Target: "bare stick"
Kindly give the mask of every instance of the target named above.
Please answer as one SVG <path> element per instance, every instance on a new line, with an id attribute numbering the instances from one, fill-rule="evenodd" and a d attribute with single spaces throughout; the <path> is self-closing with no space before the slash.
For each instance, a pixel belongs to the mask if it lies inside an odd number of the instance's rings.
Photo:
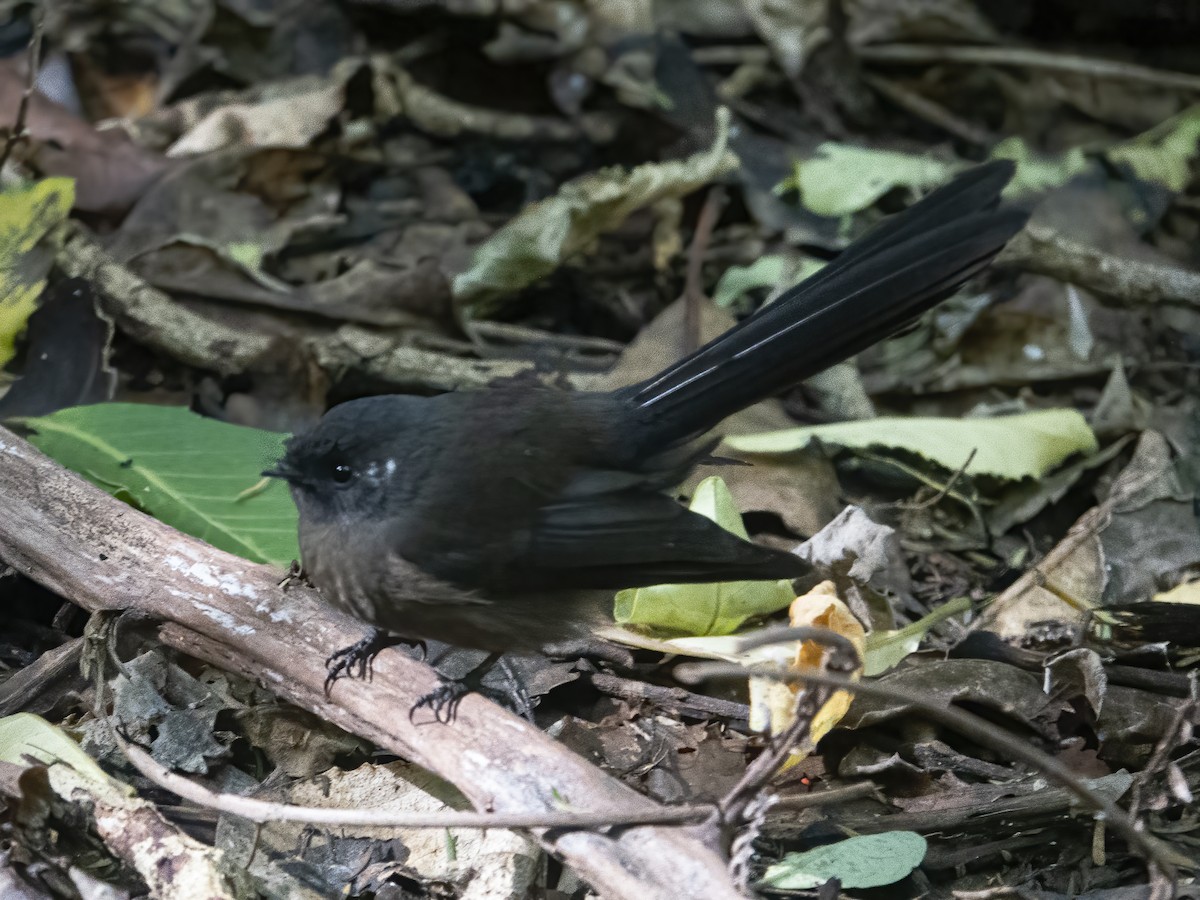
<path id="1" fill-rule="evenodd" d="M 477 809 L 519 814 L 557 812 L 566 804 L 575 809 L 659 810 L 658 806 L 520 719 L 476 694 L 464 698 L 453 725 L 411 723 L 406 712 L 439 681 L 433 669 L 400 653 L 383 653 L 375 663 L 373 681 L 339 681 L 330 700 L 324 696 L 325 658 L 332 648 L 347 646 L 363 634 L 361 624 L 326 607 L 313 591 L 295 583 L 283 593 L 278 570 L 229 555 L 133 510 L 58 466 L 24 441 L 0 427 L 0 558 L 23 574 L 88 609 L 135 609 L 165 622 L 158 632 L 164 643 L 210 663 L 259 681 L 279 696 L 383 748 L 414 761 L 455 785 Z M 634 826 L 603 834 L 584 829 L 534 830 L 534 837 L 609 899 L 670 900 L 687 895 L 723 900 L 738 899 L 722 857 L 687 829 L 662 826 Z"/>
<path id="2" fill-rule="evenodd" d="M 118 738 L 118 745 L 141 774 L 157 785 L 201 806 L 240 817 L 256 823 L 287 822 L 334 827 L 452 828 L 505 829 L 608 827 L 622 825 L 697 823 L 713 812 L 712 806 L 695 805 L 649 809 L 579 810 L 554 810 L 537 813 L 499 813 L 458 811 L 416 812 L 401 813 L 393 810 L 354 809 L 302 806 L 261 800 L 232 794 L 214 792 L 198 782 L 175 773 L 162 766 L 141 748 Z"/>
<path id="3" fill-rule="evenodd" d="M 861 59 L 879 62 L 924 64 L 939 62 L 952 62 L 981 65 L 995 65 L 1059 71 L 1099 78 L 1130 81 L 1192 91 L 1200 91 L 1200 76 L 1172 71 L 1155 69 L 1125 62 L 1079 56 L 1030 48 L 974 45 L 964 46 L 932 44 L 891 44 L 859 47 L 856 52 Z"/>
<path id="4" fill-rule="evenodd" d="M 1152 304 L 1169 303 L 1193 306 L 1200 306 L 1200 273 L 1170 264 L 1148 262 L 1113 255 L 1097 248 L 1071 240 L 1051 228 L 1033 225 L 1017 235 L 999 257 L 1001 262 L 1083 287 L 1100 295 L 1135 304 Z"/>
<path id="5" fill-rule="evenodd" d="M 701 281 L 701 270 L 715 226 L 725 203 L 725 189 L 718 184 L 710 188 L 699 216 L 688 254 L 684 291 L 685 305 L 684 328 L 684 354 L 690 354 L 700 346 L 700 304 L 706 300 Z"/>
<path id="6" fill-rule="evenodd" d="M 989 146 L 995 142 L 995 137 L 986 131 L 960 118 L 941 105 L 918 93 L 894 81 L 865 73 L 862 78 L 866 84 L 905 110 L 963 140 L 981 146 Z"/>

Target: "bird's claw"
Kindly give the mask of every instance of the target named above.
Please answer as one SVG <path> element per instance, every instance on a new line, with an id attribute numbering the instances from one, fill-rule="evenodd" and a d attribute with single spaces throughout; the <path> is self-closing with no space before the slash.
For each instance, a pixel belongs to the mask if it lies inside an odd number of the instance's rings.
<path id="1" fill-rule="evenodd" d="M 409 718 L 411 723 L 419 709 L 427 708 L 432 711 L 436 722 L 447 724 L 455 719 L 459 706 L 466 695 L 475 692 L 531 722 L 534 703 L 525 686 L 504 660 L 496 665 L 504 678 L 503 685 L 494 687 L 481 683 L 489 665 L 482 666 L 460 679 L 444 680 L 438 687 L 419 698 L 410 710 Z"/>
<path id="2" fill-rule="evenodd" d="M 441 683 L 438 687 L 419 698 L 410 710 L 409 718 L 412 723 L 417 711 L 424 708 L 430 709 L 437 723 L 448 724 L 454 720 L 457 714 L 458 707 L 465 696 L 473 690 L 471 686 L 460 680 L 449 680 Z"/>
<path id="3" fill-rule="evenodd" d="M 373 663 L 376 656 L 386 648 L 400 644 L 405 644 L 420 650 L 419 659 L 423 661 L 426 657 L 427 649 L 425 642 L 419 639 L 409 639 L 390 634 L 378 629 L 372 629 L 368 634 L 354 644 L 336 651 L 326 659 L 327 676 L 324 685 L 325 694 L 328 697 L 335 682 L 343 676 L 368 680 L 373 676 Z"/>

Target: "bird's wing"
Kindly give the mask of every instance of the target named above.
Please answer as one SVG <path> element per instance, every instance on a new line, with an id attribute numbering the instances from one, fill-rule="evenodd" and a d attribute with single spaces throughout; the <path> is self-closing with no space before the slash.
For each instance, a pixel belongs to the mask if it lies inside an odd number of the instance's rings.
<path id="1" fill-rule="evenodd" d="M 580 472 L 554 502 L 543 507 L 513 574 L 533 587 L 562 588 L 628 588 L 664 583 L 693 583 L 798 577 L 808 571 L 808 566 L 795 555 L 747 542 L 647 485 L 631 482 L 630 472 L 591 470 Z"/>

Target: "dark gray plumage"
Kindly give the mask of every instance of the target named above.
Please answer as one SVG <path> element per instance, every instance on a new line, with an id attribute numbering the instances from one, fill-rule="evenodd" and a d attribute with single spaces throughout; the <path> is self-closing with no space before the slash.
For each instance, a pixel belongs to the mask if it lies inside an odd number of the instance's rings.
<path id="1" fill-rule="evenodd" d="M 304 569 L 329 601 L 373 625 L 405 635 L 496 651 L 533 648 L 571 636 L 604 616 L 614 589 L 662 583 L 789 578 L 806 570 L 795 556 L 740 540 L 680 505 L 662 491 L 680 482 L 709 447 L 701 438 L 732 413 L 834 364 L 902 328 L 986 265 L 1026 221 L 1024 212 L 998 209 L 999 194 L 1012 175 L 1011 163 L 993 162 L 970 171 L 868 234 L 819 272 L 725 334 L 650 380 L 609 393 L 575 393 L 520 383 L 434 397 L 388 396 L 353 401 L 332 409 L 312 431 L 292 439 L 276 473 L 289 481 L 299 509 Z"/>

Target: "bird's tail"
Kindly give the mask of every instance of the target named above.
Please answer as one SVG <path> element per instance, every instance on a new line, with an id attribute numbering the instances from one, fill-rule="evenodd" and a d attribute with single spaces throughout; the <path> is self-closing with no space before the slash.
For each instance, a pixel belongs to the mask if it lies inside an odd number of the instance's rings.
<path id="1" fill-rule="evenodd" d="M 889 219 L 847 248 L 837 259 L 713 341 L 648 380 L 622 389 L 619 393 L 647 425 L 651 446 L 663 449 L 705 432 L 733 413 L 844 360 L 902 329 L 984 267 L 1023 226 L 1029 214 L 1018 209 L 998 209 L 999 195 L 1014 173 L 1013 163 L 1001 160 L 976 167 Z"/>

